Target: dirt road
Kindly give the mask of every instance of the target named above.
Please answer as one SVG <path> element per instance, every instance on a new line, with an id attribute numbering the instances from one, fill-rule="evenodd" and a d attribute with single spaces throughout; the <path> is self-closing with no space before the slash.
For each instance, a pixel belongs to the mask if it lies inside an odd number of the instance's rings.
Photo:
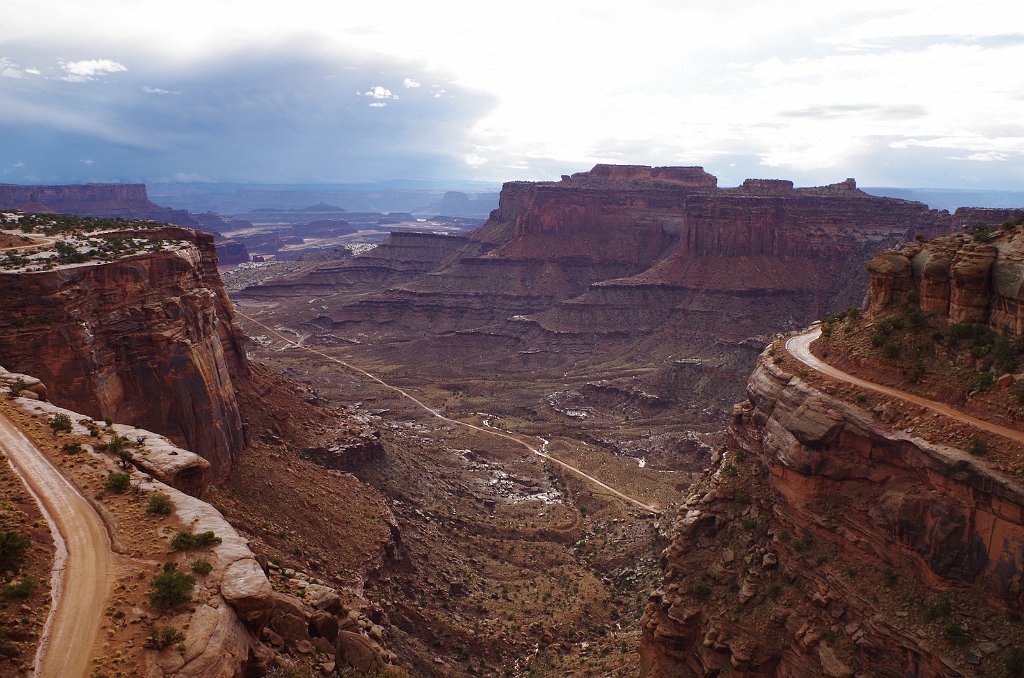
<path id="1" fill-rule="evenodd" d="M 60 473 L 14 423 L 0 413 L 0 448 L 35 499 L 50 526 L 57 546 L 52 582 L 52 604 L 35 660 L 36 678 L 77 678 L 89 675 L 92 650 L 100 628 L 101 618 L 115 572 L 115 563 L 107 532 L 99 516 L 86 499 Z"/>
<path id="2" fill-rule="evenodd" d="M 486 434 L 503 438 L 525 448 L 531 452 L 558 465 L 645 512 L 658 515 L 660 511 L 655 507 L 644 503 L 619 491 L 578 469 L 546 453 L 542 449 L 527 442 L 514 435 L 490 428 L 486 428 L 447 417 L 402 389 L 389 384 L 362 369 L 320 351 L 294 342 L 275 330 L 235 308 L 235 313 L 269 332 L 292 347 L 307 351 L 361 374 L 388 389 L 399 394 L 429 413 L 434 417 L 454 425 Z"/>
<path id="3" fill-rule="evenodd" d="M 1009 428 L 971 416 L 944 403 L 927 399 L 893 388 L 867 381 L 842 371 L 822 361 L 811 353 L 809 345 L 821 335 L 820 326 L 808 332 L 792 337 L 785 342 L 786 350 L 796 359 L 810 367 L 834 379 L 900 399 L 929 409 L 942 415 L 991 433 L 996 434 L 1017 442 L 1024 443 L 1024 431 Z"/>

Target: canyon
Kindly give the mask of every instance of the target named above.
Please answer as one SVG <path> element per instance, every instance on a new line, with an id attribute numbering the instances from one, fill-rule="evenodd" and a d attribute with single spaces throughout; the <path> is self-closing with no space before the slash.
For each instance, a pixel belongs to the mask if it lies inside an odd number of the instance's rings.
<path id="1" fill-rule="evenodd" d="M 0 292 L 13 303 L 0 324 L 0 363 L 23 374 L 0 373 L 20 426 L 98 502 L 111 506 L 115 533 L 134 540 L 142 494 L 105 494 L 103 479 L 120 467 L 109 442 L 129 440 L 140 490 L 172 493 L 179 521 L 226 536 L 194 611 L 169 620 L 186 632 L 182 647 L 129 652 L 150 675 L 254 675 L 306 665 L 316 675 L 349 669 L 397 676 L 550 675 L 948 676 L 1000 672 L 1024 649 L 1018 578 L 1024 527 L 1019 450 L 987 429 L 987 456 L 971 453 L 972 425 L 899 398 L 903 387 L 930 399 L 948 391 L 947 404 L 1013 427 L 1016 377 L 999 369 L 994 337 L 1020 334 L 1021 210 L 931 210 L 919 203 L 869 196 L 848 180 L 819 188 L 760 178 L 726 189 L 700 167 L 599 166 L 554 182 L 509 182 L 486 223 L 463 234 L 401 229 L 365 252 L 324 252 L 296 262 L 247 264 L 221 282 L 214 236 L 182 227 L 5 213 Z M 907 365 L 870 341 L 879 324 L 898 326 L 886 339 L 910 347 L 966 324 L 989 353 L 976 358 L 942 339 L 916 385 L 907 380 Z M 960 372 L 935 359 L 1009 383 L 980 393 L 949 387 Z M 831 376 L 813 360 L 830 362 L 896 394 Z M 820 340 L 777 339 L 825 315 Z M 119 643 L 136 643 L 132 625 L 113 618 L 102 624 Z M 336 234 L 347 227 L 343 212 L 304 232 Z M 137 551 L 154 562 L 175 554 L 143 538 Z M 48 432 L 46 419 L 70 411 L 70 433 Z M 61 446 L 77 443 L 88 451 L 87 464 Z"/>

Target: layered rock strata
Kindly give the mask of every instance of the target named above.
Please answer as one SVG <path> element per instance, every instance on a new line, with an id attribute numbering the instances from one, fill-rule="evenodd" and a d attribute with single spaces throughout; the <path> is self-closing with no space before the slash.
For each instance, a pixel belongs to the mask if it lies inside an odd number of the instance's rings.
<path id="1" fill-rule="evenodd" d="M 90 217 L 118 217 L 128 219 L 150 220 L 187 226 L 195 226 L 199 223 L 185 211 L 161 206 L 149 200 L 145 184 L 107 184 L 55 185 L 51 186 L 37 185 L 0 184 L 0 209 L 42 213 L 54 213 Z"/>
<path id="2" fill-rule="evenodd" d="M 669 676 L 682 669 L 700 675 L 797 676 L 809 675 L 956 676 L 968 674 L 970 664 L 995 669 L 1014 653 L 1007 639 L 1017 634 L 1011 618 L 1023 608 L 1020 567 L 1024 544 L 1024 487 L 963 451 L 884 428 L 867 411 L 834 398 L 780 368 L 766 351 L 748 384 L 749 401 L 736 407 L 732 441 L 682 506 L 671 546 L 665 551 L 665 585 L 652 596 L 644 615 L 644 676 Z"/>
<path id="3" fill-rule="evenodd" d="M 211 463 L 214 477 L 223 477 L 246 441 L 232 380 L 247 375 L 248 367 L 241 332 L 233 321 L 233 309 L 220 280 L 212 237 L 196 231 L 167 227 L 123 232 L 120 236 L 177 241 L 177 246 L 109 261 L 68 265 L 45 271 L 0 273 L 0 295 L 7 303 L 0 322 L 0 358 L 7 367 L 36 375 L 52 386 L 48 397 L 56 403 L 101 419 L 108 417 L 162 433 L 180 445 L 198 452 Z"/>
<path id="4" fill-rule="evenodd" d="M 877 317 L 907 303 L 915 303 L 926 313 L 945 317 L 954 322 L 983 323 L 1002 333 L 1018 335 L 1024 332 L 1024 239 L 1021 226 L 1010 224 L 991 233 L 970 234 L 962 233 L 922 242 L 908 244 L 877 254 L 867 265 L 871 276 L 868 312 L 870 317 Z M 1024 210 L 990 210 L 998 216 L 1017 221 L 1024 219 Z"/>

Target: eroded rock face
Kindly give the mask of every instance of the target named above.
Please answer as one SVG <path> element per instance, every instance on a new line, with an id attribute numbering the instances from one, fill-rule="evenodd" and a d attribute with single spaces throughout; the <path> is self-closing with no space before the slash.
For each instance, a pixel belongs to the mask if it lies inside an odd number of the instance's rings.
<path id="1" fill-rule="evenodd" d="M 199 223 L 186 211 L 163 207 L 149 200 L 145 184 L 99 184 L 43 186 L 35 185 L 0 184 L 0 209 L 29 211 L 39 213 L 55 213 L 89 217 L 119 217 L 129 219 L 151 220 L 166 223 L 173 223 L 185 226 L 195 226 Z"/>
<path id="2" fill-rule="evenodd" d="M 181 247 L 131 256 L 114 261 L 62 267 L 49 271 L 0 274 L 0 297 L 5 300 L 5 313 L 0 320 L 0 358 L 7 367 L 35 375 L 53 386 L 48 394 L 53 402 L 101 420 L 107 417 L 166 435 L 179 445 L 195 451 L 210 461 L 215 477 L 228 473 L 232 459 L 246 444 L 232 379 L 247 375 L 248 367 L 241 332 L 233 322 L 233 309 L 220 281 L 212 237 L 195 231 L 169 227 L 142 231 L 125 231 L 128 236 L 181 240 Z"/>
<path id="3" fill-rule="evenodd" d="M 672 542 L 665 554 L 664 586 L 652 596 L 642 620 L 644 676 L 662 677 L 684 669 L 699 675 L 796 676 L 812 675 L 963 676 L 969 662 L 979 663 L 999 646 L 984 642 L 1005 632 L 999 622 L 1024 607 L 1019 561 L 1024 550 L 1024 487 L 964 451 L 918 439 L 904 432 L 888 430 L 868 412 L 827 395 L 776 366 L 766 352 L 748 382 L 749 400 L 734 409 L 733 441 L 694 487 L 680 510 Z M 927 601 L 941 600 L 950 591 L 961 591 L 959 601 L 973 605 L 970 647 L 958 653 L 942 640 L 941 627 L 967 618 L 944 612 L 940 622 L 921 615 Z M 889 593 L 906 584 L 908 592 Z"/>
<path id="4" fill-rule="evenodd" d="M 939 238 L 923 243 L 913 243 L 879 253 L 867 264 L 871 277 L 868 314 L 877 317 L 908 303 L 908 293 L 916 291 L 918 304 L 924 312 L 947 317 L 950 321 L 987 324 L 999 332 L 1017 335 L 1024 331 L 1024 237 L 1019 226 L 997 229 L 992 236 L 976 238 L 964 233 Z M 954 216 L 954 221 L 963 220 L 968 224 L 985 219 L 982 223 L 991 224 L 995 218 L 1018 219 L 1024 216 L 1024 210 L 972 210 L 963 215 L 960 209 Z"/>

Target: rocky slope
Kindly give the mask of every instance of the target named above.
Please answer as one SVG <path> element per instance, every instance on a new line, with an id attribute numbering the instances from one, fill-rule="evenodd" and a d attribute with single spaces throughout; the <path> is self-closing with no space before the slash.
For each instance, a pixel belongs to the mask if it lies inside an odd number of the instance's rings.
<path id="1" fill-rule="evenodd" d="M 81 263 L 59 263 L 51 268 L 24 266 L 0 272 L 0 294 L 5 300 L 5 313 L 0 320 L 0 361 L 10 368 L 39 375 L 45 382 L 56 385 L 49 395 L 53 401 L 101 419 L 108 417 L 160 432 L 211 461 L 214 477 L 223 477 L 246 442 L 233 382 L 249 372 L 240 330 L 233 323 L 233 309 L 220 281 L 212 237 L 192 230 L 164 227 L 104 233 L 106 241 L 153 243 L 154 247 Z"/>
<path id="2" fill-rule="evenodd" d="M 665 581 L 645 610 L 644 676 L 668 676 L 681 669 L 699 675 L 796 676 L 800 675 L 953 676 L 1019 671 L 1021 646 L 1019 560 L 1024 537 L 1024 486 L 962 450 L 891 429 L 876 418 L 882 402 L 869 411 L 838 396 L 831 385 L 813 385 L 795 375 L 795 366 L 774 347 L 763 354 L 748 386 L 749 401 L 737 406 L 731 441 L 682 506 L 672 544 L 665 554 Z"/>

